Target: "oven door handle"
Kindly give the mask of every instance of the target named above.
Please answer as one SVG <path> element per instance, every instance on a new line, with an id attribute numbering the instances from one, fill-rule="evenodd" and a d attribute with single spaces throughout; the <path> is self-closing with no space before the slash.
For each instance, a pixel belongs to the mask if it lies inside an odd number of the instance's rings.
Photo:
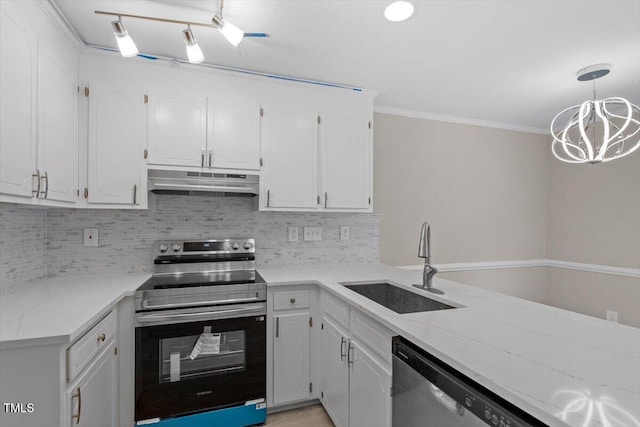
<path id="1" fill-rule="evenodd" d="M 151 323 L 185 319 L 192 321 L 203 320 L 211 320 L 231 318 L 236 317 L 237 315 L 249 312 L 255 312 L 256 315 L 265 315 L 264 307 L 260 307 L 252 306 L 252 307 L 213 311 L 175 314 L 158 314 L 138 316 L 136 319 L 138 323 Z"/>
<path id="2" fill-rule="evenodd" d="M 154 305 L 149 304 L 148 299 L 143 299 L 141 304 L 143 309 L 179 308 L 180 307 L 190 307 L 204 305 L 208 305 L 217 304 L 215 305 L 228 304 L 242 303 L 253 302 L 259 302 L 264 301 L 264 298 L 257 297 L 241 298 L 235 298 L 220 300 L 206 301 L 183 303 L 156 304 Z"/>

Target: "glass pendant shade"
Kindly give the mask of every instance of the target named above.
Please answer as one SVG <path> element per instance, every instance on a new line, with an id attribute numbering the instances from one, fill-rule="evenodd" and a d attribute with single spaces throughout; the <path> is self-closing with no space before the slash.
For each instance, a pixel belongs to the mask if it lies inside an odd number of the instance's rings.
<path id="1" fill-rule="evenodd" d="M 184 41 L 185 40 L 187 56 L 190 63 L 200 63 L 204 60 L 204 56 L 202 51 L 195 38 L 190 28 L 183 30 Z"/>
<path id="2" fill-rule="evenodd" d="M 214 15 L 212 21 L 217 25 L 220 32 L 227 40 L 230 43 L 236 48 L 244 38 L 244 32 L 236 26 L 229 22 L 221 18 L 220 16 Z"/>

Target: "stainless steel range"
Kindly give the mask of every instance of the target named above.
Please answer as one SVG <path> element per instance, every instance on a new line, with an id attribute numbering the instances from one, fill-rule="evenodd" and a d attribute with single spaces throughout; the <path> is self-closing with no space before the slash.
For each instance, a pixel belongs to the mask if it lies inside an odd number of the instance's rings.
<path id="1" fill-rule="evenodd" d="M 255 241 L 251 239 L 225 239 L 221 240 L 165 240 L 154 243 L 154 275 L 135 292 L 136 328 L 136 406 L 135 417 L 138 424 L 158 423 L 166 426 L 210 424 L 240 427 L 264 423 L 266 418 L 266 283 L 255 270 Z"/>

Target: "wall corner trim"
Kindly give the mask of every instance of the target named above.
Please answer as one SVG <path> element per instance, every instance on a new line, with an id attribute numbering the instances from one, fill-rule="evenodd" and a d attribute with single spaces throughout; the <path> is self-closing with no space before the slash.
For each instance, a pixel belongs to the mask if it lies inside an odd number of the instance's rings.
<path id="1" fill-rule="evenodd" d="M 479 262 L 455 263 L 435 264 L 436 268 L 441 272 L 469 271 L 478 270 L 488 270 L 512 268 L 545 267 L 551 267 L 606 274 L 629 277 L 636 277 L 640 278 L 640 269 L 612 266 L 594 264 L 580 263 L 567 261 L 546 259 L 533 259 L 531 260 L 510 260 Z M 398 267 L 402 269 L 414 271 L 421 271 L 424 265 L 406 265 Z"/>

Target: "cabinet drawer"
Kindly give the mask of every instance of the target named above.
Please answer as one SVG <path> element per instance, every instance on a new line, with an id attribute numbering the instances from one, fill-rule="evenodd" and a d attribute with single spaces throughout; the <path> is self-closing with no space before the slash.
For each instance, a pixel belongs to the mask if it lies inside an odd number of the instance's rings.
<path id="1" fill-rule="evenodd" d="M 102 349 L 107 347 L 114 338 L 117 330 L 117 319 L 115 311 L 112 311 L 96 325 L 92 328 L 75 343 L 67 349 L 66 355 L 67 369 L 67 381 L 73 380 L 82 370 Z"/>
<path id="2" fill-rule="evenodd" d="M 302 308 L 308 308 L 310 304 L 310 296 L 308 290 L 298 290 L 294 291 L 279 291 L 274 293 L 274 304 L 273 309 L 276 310 L 295 309 Z"/>
<path id="3" fill-rule="evenodd" d="M 351 310 L 351 334 L 369 347 L 374 352 L 390 364 L 392 359 L 391 354 L 392 332 L 372 319 L 356 310 Z"/>
<path id="4" fill-rule="evenodd" d="M 327 315 L 332 318 L 336 321 L 342 326 L 348 330 L 349 328 L 349 306 L 345 303 L 325 292 L 322 295 L 322 309 L 325 315 Z"/>

